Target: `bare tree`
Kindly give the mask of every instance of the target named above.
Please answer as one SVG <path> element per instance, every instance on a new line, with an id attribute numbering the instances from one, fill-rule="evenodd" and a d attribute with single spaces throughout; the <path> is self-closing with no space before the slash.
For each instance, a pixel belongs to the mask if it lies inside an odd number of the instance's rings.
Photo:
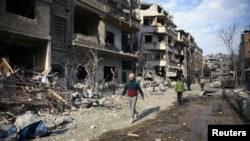
<path id="1" fill-rule="evenodd" d="M 234 69 L 233 78 L 234 76 L 235 85 L 238 86 L 238 78 L 236 64 L 236 53 L 238 49 L 238 46 L 236 44 L 236 36 L 238 27 L 236 23 L 233 23 L 232 25 L 225 28 L 222 28 L 219 32 L 219 36 L 218 40 L 224 43 L 228 50 L 230 55 L 232 56 Z"/>

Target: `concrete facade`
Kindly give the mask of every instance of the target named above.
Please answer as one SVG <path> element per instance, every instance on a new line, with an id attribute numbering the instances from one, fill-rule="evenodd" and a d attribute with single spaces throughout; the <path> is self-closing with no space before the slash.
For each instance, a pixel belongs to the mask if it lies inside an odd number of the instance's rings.
<path id="1" fill-rule="evenodd" d="M 140 30 L 137 34 L 138 38 L 138 44 L 141 50 L 141 61 L 144 62 L 146 61 L 149 64 L 148 69 L 154 70 L 157 75 L 168 78 L 176 76 L 176 70 L 178 69 L 178 65 L 180 61 L 180 57 L 178 55 L 178 49 L 174 46 L 177 39 L 177 35 L 175 31 L 177 26 L 173 22 L 173 16 L 171 15 L 160 6 L 154 3 L 141 3 L 140 13 L 141 21 L 141 25 Z"/>
<path id="2" fill-rule="evenodd" d="M 250 81 L 250 73 L 249 73 L 250 71 L 245 71 L 250 68 L 250 30 L 245 30 L 241 35 L 241 42 L 239 47 L 240 47 L 239 53 L 240 67 L 240 71 L 241 69 L 240 74 L 241 74 L 240 79 L 241 82 L 248 81 Z"/>
<path id="3" fill-rule="evenodd" d="M 51 64 L 51 51 L 50 18 L 50 14 L 51 10 L 50 5 L 52 1 L 48 0 L 30 0 L 23 2 L 11 0 L 7 1 L 3 0 L 0 0 L 0 16 L 1 20 L 0 25 L 0 41 L 1 49 L 0 56 L 6 57 L 14 64 L 18 66 L 22 66 L 26 68 L 31 69 L 43 70 L 49 68 Z"/>
<path id="4" fill-rule="evenodd" d="M 230 75 L 230 71 L 233 71 L 231 70 L 230 70 L 230 66 L 232 63 L 232 58 L 228 55 L 220 53 L 219 54 L 215 54 L 209 55 L 203 57 L 203 66 L 205 66 L 205 65 L 209 68 L 211 72 L 211 76 L 209 77 L 214 78 L 216 78 L 224 76 Z"/>
<path id="5" fill-rule="evenodd" d="M 118 81 L 123 82 L 127 81 L 127 77 L 130 72 L 135 72 L 135 63 L 138 57 L 136 54 L 136 47 L 131 40 L 129 43 L 129 36 L 132 37 L 134 32 L 137 32 L 139 29 L 138 25 L 140 20 L 136 18 L 137 15 L 136 10 L 138 7 L 139 1 L 132 1 L 133 3 L 127 0 L 118 1 L 112 0 L 105 1 L 99 0 L 91 1 L 83 0 L 79 0 L 75 1 L 74 20 L 74 36 L 72 44 L 74 48 L 84 48 L 96 50 L 95 52 L 97 57 L 100 58 L 98 69 L 98 81 L 110 81 L 112 76 L 110 69 L 113 68 L 117 68 L 118 72 Z M 124 62 L 128 62 L 129 67 L 124 67 Z M 82 18 L 83 15 L 87 19 L 87 21 Z"/>
<path id="6" fill-rule="evenodd" d="M 135 63 L 138 58 L 137 48 L 133 39 L 135 32 L 139 31 L 139 0 L 132 1 L 128 0 L 120 0 L 122 1 L 110 0 L 106 1 L 100 0 L 75 0 L 71 1 L 67 0 L 28 0 L 24 2 L 13 0 L 0 0 L 0 17 L 2 22 L 0 22 L 0 44 L 3 49 L 0 53 L 0 56 L 9 57 L 10 62 L 19 66 L 23 66 L 28 69 L 35 69 L 41 71 L 51 68 L 53 72 L 59 72 L 61 78 L 65 78 L 66 81 L 69 68 L 83 61 L 90 49 L 94 51 L 96 57 L 100 59 L 98 63 L 98 80 L 102 81 L 109 73 L 109 81 L 111 76 L 110 67 L 118 68 L 118 76 L 121 81 L 126 81 L 128 73 L 135 71 Z M 22 57 L 20 52 L 24 53 Z"/>

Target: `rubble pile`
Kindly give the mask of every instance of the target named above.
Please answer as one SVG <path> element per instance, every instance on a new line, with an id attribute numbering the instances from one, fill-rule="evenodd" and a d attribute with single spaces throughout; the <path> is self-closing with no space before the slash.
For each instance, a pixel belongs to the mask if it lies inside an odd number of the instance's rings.
<path id="1" fill-rule="evenodd" d="M 68 77 L 70 88 L 67 90 L 67 84 L 64 79 L 59 78 L 59 74 L 57 72 L 53 72 L 51 67 L 45 70 L 38 67 L 29 70 L 23 67 L 18 67 L 15 65 L 11 65 L 7 58 L 1 58 L 0 67 L 0 128 L 1 126 L 0 135 L 0 139 L 11 138 L 11 137 L 18 138 L 18 140 L 24 140 L 25 138 L 46 136 L 52 134 L 57 133 L 57 130 L 62 128 L 65 124 L 74 122 L 73 115 L 74 111 L 86 109 L 86 110 L 90 110 L 96 107 L 100 107 L 101 109 L 118 110 L 122 109 L 122 104 L 127 103 L 126 99 L 122 99 L 120 95 L 111 95 L 111 91 L 113 91 L 113 82 L 97 82 L 96 75 L 96 68 L 98 59 L 91 56 L 91 51 L 89 56 L 82 65 L 77 62 L 75 66 L 70 60 L 66 61 L 66 80 Z M 171 81 L 166 81 L 162 78 L 154 76 L 152 80 L 149 79 L 144 83 L 146 87 L 152 88 L 152 94 L 163 94 L 170 85 Z M 77 74 L 76 70 L 83 65 L 88 72 L 84 81 L 77 81 L 75 77 Z M 115 86 L 116 90 L 124 88 L 124 84 L 117 83 Z M 142 77 L 139 81 L 145 80 Z M 75 122 L 72 126 L 73 129 L 74 127 Z"/>
<path id="2" fill-rule="evenodd" d="M 1 126 L 0 135 L 0 139 L 11 138 L 9 137 L 19 138 L 20 141 L 27 137 L 38 136 L 42 136 L 50 134 L 61 125 L 63 124 L 72 122 L 71 112 L 82 108 L 101 107 L 112 109 L 120 106 L 121 100 L 119 97 L 114 95 L 103 97 L 103 92 L 110 90 L 111 85 L 108 83 L 95 84 L 99 87 L 91 87 L 90 83 L 75 83 L 72 90 L 65 89 L 65 85 L 61 79 L 59 79 L 57 73 L 53 73 L 50 68 L 46 70 L 35 68 L 31 70 L 27 70 L 21 67 L 12 67 L 6 58 L 1 58 L 0 71 L 0 128 Z M 123 87 L 123 85 L 119 83 L 118 88 Z"/>

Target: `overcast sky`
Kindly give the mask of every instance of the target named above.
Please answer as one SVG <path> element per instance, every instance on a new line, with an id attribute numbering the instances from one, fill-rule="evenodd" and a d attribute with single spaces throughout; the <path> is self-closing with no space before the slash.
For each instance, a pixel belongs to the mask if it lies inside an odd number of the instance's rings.
<path id="1" fill-rule="evenodd" d="M 156 3 L 164 8 L 168 12 L 173 15 L 173 19 L 175 24 L 177 25 L 177 29 L 182 29 L 191 34 L 194 38 L 199 47 L 203 49 L 203 55 L 213 54 L 218 53 L 223 53 L 228 54 L 228 51 L 224 44 L 218 41 L 218 33 L 220 29 L 225 28 L 231 25 L 235 22 L 238 26 L 237 40 L 237 44 L 241 43 L 240 42 L 240 34 L 244 29 L 249 29 L 250 23 L 250 0 L 141 0 L 141 2 Z"/>

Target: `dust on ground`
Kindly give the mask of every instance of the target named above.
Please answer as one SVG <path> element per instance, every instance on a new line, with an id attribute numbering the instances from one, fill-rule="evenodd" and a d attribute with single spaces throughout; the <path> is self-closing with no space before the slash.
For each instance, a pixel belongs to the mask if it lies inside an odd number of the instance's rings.
<path id="1" fill-rule="evenodd" d="M 158 141 L 207 141 L 207 129 L 209 124 L 250 124 L 250 117 L 247 117 L 241 114 L 239 110 L 239 102 L 237 96 L 230 92 L 220 95 L 199 97 L 192 95 L 187 96 L 184 100 L 185 104 L 181 106 L 175 104 L 169 107 L 168 109 L 160 111 L 154 119 L 150 119 L 124 129 L 110 131 L 103 134 L 99 137 L 92 140 L 93 141 Z"/>
<path id="2" fill-rule="evenodd" d="M 226 97 L 221 95 L 209 96 L 200 96 L 200 89 L 198 84 L 194 84 L 191 86 L 192 90 L 184 92 L 183 97 L 184 101 L 184 105 L 180 106 L 176 105 L 176 94 L 172 88 L 167 89 L 164 93 L 157 90 L 153 92 L 152 88 L 143 89 L 145 96 L 145 100 L 142 100 L 140 95 L 138 99 L 137 108 L 139 116 L 133 124 L 129 124 L 129 118 L 130 112 L 127 101 L 126 99 L 121 99 L 121 90 L 117 91 L 116 95 L 106 94 L 107 97 L 111 97 L 113 100 L 118 101 L 115 106 L 107 107 L 96 107 L 79 109 L 78 111 L 70 112 L 70 116 L 73 117 L 73 121 L 65 125 L 62 125 L 61 129 L 47 137 L 37 138 L 33 140 L 46 141 L 53 141 L 57 140 L 64 141 L 120 141 L 132 141 L 130 140 L 147 141 L 158 140 L 162 141 L 166 140 L 171 141 L 175 141 L 206 140 L 207 128 L 207 124 L 248 124 L 250 119 L 237 113 L 237 98 L 227 90 Z"/>
<path id="3" fill-rule="evenodd" d="M 76 141 L 74 140 L 88 141 L 101 135 L 101 134 L 111 130 L 120 129 L 132 126 L 129 122 L 130 117 L 130 111 L 128 106 L 128 102 L 126 98 L 121 99 L 122 89 L 117 91 L 115 95 L 112 95 L 111 92 L 103 95 L 116 102 L 109 107 L 95 107 L 78 109 L 78 111 L 71 112 L 69 116 L 73 117 L 73 121 L 68 124 L 63 126 L 61 132 L 59 131 L 47 137 L 40 138 L 34 139 L 41 141 L 53 141 L 57 140 L 64 141 Z M 159 111 L 161 111 L 167 108 L 172 105 L 176 100 L 176 94 L 172 88 L 167 89 L 166 91 L 162 92 L 156 88 L 153 91 L 153 87 L 143 88 L 145 96 L 145 100 L 142 100 L 141 96 L 138 96 L 137 104 L 136 108 L 139 113 L 139 117 L 137 119 L 134 123 L 135 125 L 143 122 L 144 121 L 154 119 Z"/>

